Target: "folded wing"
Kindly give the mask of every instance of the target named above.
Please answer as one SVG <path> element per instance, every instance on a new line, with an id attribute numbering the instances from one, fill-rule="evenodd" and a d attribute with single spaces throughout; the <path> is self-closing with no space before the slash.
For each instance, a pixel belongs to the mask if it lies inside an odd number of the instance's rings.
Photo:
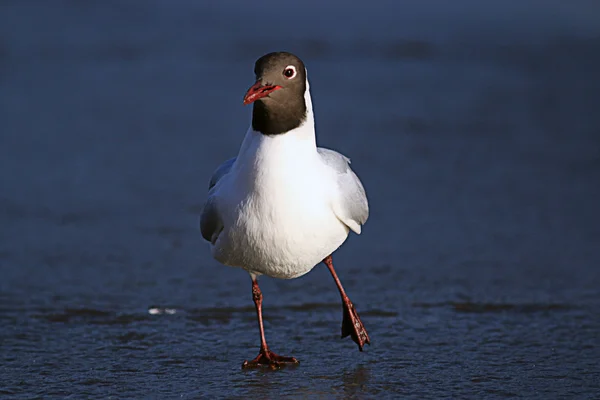
<path id="1" fill-rule="evenodd" d="M 360 180 L 350 167 L 350 160 L 341 154 L 332 150 L 324 148 L 318 148 L 317 150 L 324 164 L 335 172 L 337 187 L 337 195 L 333 204 L 333 210 L 339 220 L 356 233 L 360 234 L 362 225 L 367 221 L 369 214 L 368 202 L 364 188 Z"/>
<path id="2" fill-rule="evenodd" d="M 218 181 L 230 171 L 232 166 L 235 162 L 235 158 L 231 158 L 220 165 L 213 174 L 209 182 L 209 196 L 203 207 L 200 218 L 200 227 L 201 233 L 204 239 L 214 244 L 216 241 L 223 228 L 222 220 L 218 212 L 217 201 L 213 188 L 217 185 Z"/>

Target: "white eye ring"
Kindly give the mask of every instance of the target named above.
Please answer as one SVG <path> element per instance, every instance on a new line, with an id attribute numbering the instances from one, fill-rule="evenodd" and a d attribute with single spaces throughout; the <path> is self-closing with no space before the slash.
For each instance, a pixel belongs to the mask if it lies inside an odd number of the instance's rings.
<path id="1" fill-rule="evenodd" d="M 283 72 L 283 75 L 288 79 L 292 79 L 297 75 L 297 71 L 294 65 L 289 65 L 287 66 L 286 66 Z M 292 74 L 288 76 L 288 73 L 291 69 L 292 73 Z"/>

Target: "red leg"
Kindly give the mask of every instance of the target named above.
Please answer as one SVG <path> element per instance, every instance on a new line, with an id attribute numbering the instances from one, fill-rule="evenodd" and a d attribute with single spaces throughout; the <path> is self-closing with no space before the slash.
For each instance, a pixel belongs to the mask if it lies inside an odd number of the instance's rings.
<path id="1" fill-rule="evenodd" d="M 262 293 L 258 285 L 256 278 L 253 275 L 252 282 L 252 292 L 257 314 L 261 340 L 261 345 L 259 353 L 257 357 L 250 361 L 246 361 L 242 364 L 242 368 L 263 367 L 261 366 L 269 367 L 273 369 L 279 368 L 283 364 L 298 364 L 298 361 L 293 357 L 286 357 L 280 356 L 270 351 L 267 345 L 265 337 L 262 315 Z"/>
<path id="2" fill-rule="evenodd" d="M 357 344 L 360 351 L 363 351 L 363 346 L 371 343 L 367 332 L 354 306 L 346 294 L 338 277 L 334 269 L 331 254 L 323 260 L 323 261 L 330 271 L 339 290 L 342 299 L 343 307 L 343 311 L 342 332 L 341 337 L 344 338 L 350 335 L 353 341 Z"/>

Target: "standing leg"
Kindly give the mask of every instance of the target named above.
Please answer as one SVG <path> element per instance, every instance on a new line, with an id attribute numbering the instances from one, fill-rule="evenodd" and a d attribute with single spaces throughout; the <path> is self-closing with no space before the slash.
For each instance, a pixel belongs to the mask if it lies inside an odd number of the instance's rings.
<path id="1" fill-rule="evenodd" d="M 342 338 L 350 335 L 353 341 L 358 344 L 359 351 L 362 351 L 365 344 L 370 344 L 370 340 L 367 332 L 362 323 L 354 306 L 346 294 L 338 277 L 334 269 L 331 254 L 323 260 L 323 261 L 330 271 L 339 290 L 342 299 L 343 307 Z"/>
<path id="2" fill-rule="evenodd" d="M 261 344 L 259 353 L 257 357 L 250 361 L 246 361 L 242 364 L 242 368 L 248 368 L 265 366 L 273 368 L 277 368 L 281 366 L 281 364 L 298 364 L 298 361 L 293 357 L 286 357 L 280 356 L 270 351 L 267 345 L 265 337 L 262 315 L 262 293 L 259 287 L 256 277 L 252 274 L 252 292 L 258 320 Z"/>

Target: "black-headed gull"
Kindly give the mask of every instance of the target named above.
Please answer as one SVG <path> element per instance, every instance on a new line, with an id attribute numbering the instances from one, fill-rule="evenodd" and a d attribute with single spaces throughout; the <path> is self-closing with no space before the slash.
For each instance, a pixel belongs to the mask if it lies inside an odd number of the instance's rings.
<path id="1" fill-rule="evenodd" d="M 255 62 L 256 83 L 246 92 L 244 104 L 253 104 L 252 121 L 237 156 L 225 162 L 217 168 L 210 180 L 209 193 L 200 218 L 200 228 L 203 237 L 210 242 L 213 257 L 222 264 L 243 268 L 250 274 L 252 281 L 252 292 L 258 318 L 261 342 L 259 355 L 251 361 L 244 361 L 243 367 L 269 366 L 276 367 L 288 363 L 299 363 L 295 358 L 280 356 L 270 351 L 266 343 L 262 318 L 262 294 L 257 281 L 258 276 L 263 275 L 283 279 L 297 278 L 311 271 L 318 263 L 323 262 L 329 269 L 341 294 L 343 305 L 342 337 L 351 336 L 361 351 L 370 339 L 352 303 L 346 294 L 334 269 L 331 255 L 346 239 L 350 230 L 358 234 L 369 216 L 368 201 L 362 184 L 350 167 L 348 158 L 332 150 L 316 147 L 313 111 L 306 68 L 299 58 L 287 52 L 277 52 L 264 55 Z"/>

